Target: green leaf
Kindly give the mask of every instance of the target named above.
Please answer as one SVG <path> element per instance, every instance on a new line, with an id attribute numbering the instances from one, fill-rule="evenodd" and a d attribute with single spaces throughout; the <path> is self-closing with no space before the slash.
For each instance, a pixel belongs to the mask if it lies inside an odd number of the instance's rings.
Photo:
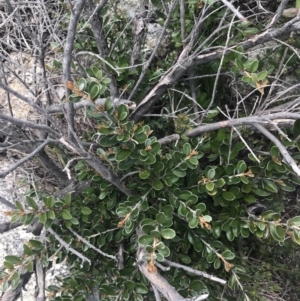
<path id="1" fill-rule="evenodd" d="M 241 70 L 239 71 L 243 71 L 244 70 L 244 66 L 241 60 L 240 59 L 236 59 L 236 63 L 237 67 Z"/>
<path id="2" fill-rule="evenodd" d="M 185 264 L 190 264 L 191 262 L 191 260 L 189 256 L 181 253 L 177 253 L 178 258 Z"/>
<path id="3" fill-rule="evenodd" d="M 265 79 L 268 73 L 267 71 L 260 71 L 262 72 L 258 73 L 257 77 L 257 81 L 261 81 Z"/>
<path id="4" fill-rule="evenodd" d="M 263 181 L 263 185 L 264 189 L 268 190 L 269 191 L 274 193 L 278 193 L 278 189 L 275 183 L 269 180 L 264 179 Z"/>
<path id="5" fill-rule="evenodd" d="M 229 288 L 230 288 L 234 290 L 237 283 L 236 278 L 236 277 L 234 274 L 230 276 L 228 283 Z"/>
<path id="6" fill-rule="evenodd" d="M 35 248 L 37 249 L 41 249 L 43 246 L 43 245 L 40 241 L 36 240 L 32 240 L 34 239 L 30 240 L 29 241 L 30 245 Z"/>
<path id="7" fill-rule="evenodd" d="M 13 270 L 14 269 L 14 265 L 12 263 L 5 261 L 4 260 L 3 265 L 6 269 Z"/>
<path id="8" fill-rule="evenodd" d="M 72 218 L 72 216 L 68 210 L 64 209 L 63 209 L 61 213 L 62 214 L 62 218 L 65 220 L 71 220 Z"/>
<path id="9" fill-rule="evenodd" d="M 269 196 L 270 194 L 270 192 L 269 192 L 258 187 L 259 188 L 252 188 L 252 191 L 257 195 L 262 197 Z"/>
<path id="10" fill-rule="evenodd" d="M 40 222 L 44 224 L 45 224 L 47 220 L 47 216 L 46 212 L 42 212 L 39 217 Z"/>
<path id="11" fill-rule="evenodd" d="M 148 289 L 147 288 L 144 284 L 140 283 L 136 283 L 135 288 L 135 292 L 139 294 L 144 294 L 148 293 Z"/>
<path id="12" fill-rule="evenodd" d="M 84 206 L 85 207 L 81 207 L 81 213 L 84 215 L 90 215 L 92 212 L 89 208 Z"/>
<path id="13" fill-rule="evenodd" d="M 191 150 L 191 145 L 189 143 L 185 143 L 183 146 L 183 154 L 184 152 L 185 156 L 188 156 L 190 154 Z"/>
<path id="14" fill-rule="evenodd" d="M 161 236 L 166 239 L 173 239 L 176 235 L 175 231 L 174 230 L 169 228 L 164 228 L 166 229 L 162 229 L 160 232 Z"/>
<path id="15" fill-rule="evenodd" d="M 206 287 L 202 281 L 198 280 L 194 280 L 190 283 L 189 288 L 189 289 L 193 290 L 197 292 L 201 292 L 206 289 Z"/>
<path id="16" fill-rule="evenodd" d="M 15 204 L 18 209 L 22 211 L 24 211 L 24 207 L 23 206 L 19 201 L 15 201 Z"/>
<path id="17" fill-rule="evenodd" d="M 73 297 L 73 301 L 81 301 L 85 300 L 85 298 L 83 294 L 78 294 Z"/>
<path id="18" fill-rule="evenodd" d="M 38 210 L 38 206 L 34 199 L 30 198 L 32 197 L 26 196 L 26 201 L 29 207 L 34 208 L 32 209 Z"/>
<path id="19" fill-rule="evenodd" d="M 223 192 L 222 195 L 223 198 L 228 201 L 233 201 L 235 199 L 235 195 L 231 192 L 227 191 L 228 192 Z"/>
<path id="20" fill-rule="evenodd" d="M 29 256 L 32 255 L 33 251 L 32 253 L 31 247 L 30 249 L 27 244 L 23 244 L 23 250 L 24 254 L 29 255 Z"/>
<path id="21" fill-rule="evenodd" d="M 69 207 L 71 206 L 71 198 L 72 200 L 71 194 L 73 193 L 69 192 L 65 197 L 64 202 L 65 200 L 65 205 Z"/>
<path id="22" fill-rule="evenodd" d="M 297 139 L 300 134 L 300 119 L 297 119 L 294 123 L 293 127 L 293 131 L 294 139 Z"/>
<path id="23" fill-rule="evenodd" d="M 250 36 L 255 34 L 259 31 L 258 30 L 257 28 L 248 28 L 242 31 L 245 36 Z M 253 72 L 255 71 L 251 71 L 249 72 Z"/>
<path id="24" fill-rule="evenodd" d="M 133 281 L 129 280 L 127 280 L 124 285 L 126 289 L 133 290 L 135 287 L 135 283 Z"/>
<path id="25" fill-rule="evenodd" d="M 279 226 L 276 226 L 272 224 L 270 226 L 270 231 L 271 235 L 273 238 L 275 240 L 279 242 L 283 242 L 285 237 L 285 233 L 283 229 Z"/>
<path id="26" fill-rule="evenodd" d="M 89 89 L 89 93 L 92 100 L 93 99 L 97 98 L 98 95 L 100 91 L 100 85 L 98 83 L 94 83 L 93 81 L 93 83 Z"/>
<path id="27" fill-rule="evenodd" d="M 294 229 L 292 233 L 293 233 L 292 237 L 293 241 L 299 245 L 300 245 L 300 234 L 299 230 Z"/>
<path id="28" fill-rule="evenodd" d="M 114 104 L 112 100 L 109 98 L 108 97 L 105 101 L 104 108 L 105 106 L 105 111 L 109 113 L 109 114 L 112 113 L 112 109 L 114 108 Z"/>
<path id="29" fill-rule="evenodd" d="M 142 179 L 147 179 L 150 175 L 150 171 L 148 170 L 140 170 L 139 173 L 139 177 Z"/>
<path id="30" fill-rule="evenodd" d="M 296 216 L 288 220 L 287 224 L 289 224 L 287 225 L 291 227 L 294 226 L 300 226 L 300 216 Z"/>
<path id="31" fill-rule="evenodd" d="M 197 217 L 193 217 L 189 222 L 189 227 L 192 228 L 196 228 L 198 225 L 199 221 Z"/>
<path id="32" fill-rule="evenodd" d="M 249 72 L 253 73 L 254 72 L 258 69 L 259 63 L 257 60 L 255 61 L 253 61 L 250 66 L 248 70 L 249 70 Z"/>
<path id="33" fill-rule="evenodd" d="M 235 258 L 235 254 L 229 250 L 225 250 L 222 254 L 223 257 L 227 260 L 233 260 Z"/>
<path id="34" fill-rule="evenodd" d="M 18 265 L 22 263 L 22 261 L 19 257 L 12 255 L 7 255 L 9 256 L 5 256 L 4 258 L 6 261 L 11 263 L 12 264 L 18 264 Z"/>
<path id="35" fill-rule="evenodd" d="M 19 284 L 20 278 L 19 272 L 17 271 L 15 271 L 12 276 L 10 280 L 11 280 L 11 288 L 12 290 L 16 289 Z"/>
<path id="36" fill-rule="evenodd" d="M 131 150 L 129 149 L 119 149 L 116 155 L 116 160 L 120 162 L 121 161 L 123 161 L 128 158 L 131 153 Z"/>
<path id="37" fill-rule="evenodd" d="M 116 295 L 116 292 L 115 291 L 110 285 L 102 284 L 100 288 L 101 296 L 102 294 L 105 295 Z"/>
<path id="38" fill-rule="evenodd" d="M 238 162 L 237 165 L 237 171 L 239 174 L 243 173 L 247 170 L 247 166 L 245 162 L 245 161 L 242 160 Z"/>
<path id="39" fill-rule="evenodd" d="M 154 179 L 152 182 L 152 186 L 155 190 L 159 190 L 163 189 L 163 183 L 158 179 Z"/>
<path id="40" fill-rule="evenodd" d="M 213 191 L 215 187 L 214 183 L 212 182 L 208 182 L 208 184 L 207 182 L 205 186 L 208 191 Z"/>
<path id="41" fill-rule="evenodd" d="M 141 245 L 152 245 L 154 241 L 154 238 L 152 236 L 144 234 L 145 235 L 141 235 L 138 240 Z"/>

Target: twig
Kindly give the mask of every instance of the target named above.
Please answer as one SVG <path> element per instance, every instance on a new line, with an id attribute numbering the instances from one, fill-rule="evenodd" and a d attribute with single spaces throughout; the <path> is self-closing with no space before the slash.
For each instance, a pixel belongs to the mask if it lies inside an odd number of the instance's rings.
<path id="1" fill-rule="evenodd" d="M 202 116 L 199 122 L 199 124 L 201 124 L 212 106 L 214 102 L 216 94 L 217 86 L 221 71 L 225 55 L 226 50 L 228 47 L 229 41 L 230 43 L 231 30 L 233 23 L 234 18 L 232 18 L 230 24 L 229 28 L 227 32 L 227 38 L 225 44 L 225 45 L 218 68 L 216 77 L 214 83 L 211 100 L 206 110 Z M 224 16 L 225 18 L 226 14 L 226 12 Z"/>
<path id="2" fill-rule="evenodd" d="M 166 267 L 161 264 L 157 261 L 156 260 L 155 264 L 157 267 L 163 271 L 169 271 L 170 269 L 170 267 Z"/>
<path id="3" fill-rule="evenodd" d="M 295 23 L 300 20 L 300 16 L 298 16 L 288 22 L 281 28 L 273 30 L 267 30 L 259 34 L 252 37 L 247 40 L 229 48 L 224 52 L 223 48 L 219 47 L 214 50 L 210 49 L 210 52 L 194 56 L 189 59 L 186 57 L 185 61 L 180 61 L 169 69 L 161 80 L 145 97 L 131 114 L 130 119 L 136 122 L 140 120 L 145 112 L 149 112 L 149 110 L 171 86 L 178 82 L 186 71 L 188 69 L 192 67 L 197 66 L 219 59 L 223 55 L 228 55 L 230 52 L 235 51 L 237 46 L 242 46 L 246 50 L 255 46 L 266 42 L 278 37 L 289 34 L 289 33 L 300 29 L 300 24 Z"/>
<path id="4" fill-rule="evenodd" d="M 280 3 L 280 4 L 277 9 L 276 13 L 272 20 L 266 28 L 268 29 L 268 28 L 272 27 L 277 23 L 283 12 L 287 4 L 288 4 L 289 0 L 282 0 Z"/>
<path id="5" fill-rule="evenodd" d="M 223 285 L 224 285 L 227 283 L 226 280 L 224 280 L 220 278 L 214 276 L 194 269 L 187 266 L 183 265 L 170 261 L 166 259 L 165 258 L 163 262 L 173 267 L 182 269 L 188 272 L 211 280 L 219 283 Z"/>
<path id="6" fill-rule="evenodd" d="M 97 252 L 102 255 L 109 258 L 114 260 L 117 261 L 118 261 L 116 257 L 116 256 L 111 255 L 104 252 L 97 248 L 81 236 L 71 228 L 68 229 L 75 235 L 75 236 L 89 247 Z"/>
<path id="7" fill-rule="evenodd" d="M 82 100 L 77 103 L 74 104 L 74 110 L 78 110 L 87 106 L 91 106 L 93 107 L 100 106 L 104 106 L 106 99 L 107 98 L 101 98 L 97 99 L 93 102 L 92 100 L 85 98 L 82 99 Z M 113 101 L 115 107 L 119 106 L 120 104 L 124 104 L 131 110 L 135 109 L 136 105 L 136 103 L 132 101 L 127 101 L 129 100 L 125 99 L 114 98 Z M 55 113 L 59 113 L 63 112 L 63 107 L 67 106 L 66 105 L 67 104 L 56 104 L 51 106 L 47 109 L 49 114 Z"/>
<path id="8" fill-rule="evenodd" d="M 51 227 L 46 230 L 50 233 L 51 233 L 60 244 L 63 245 L 66 250 L 69 251 L 74 254 L 81 259 L 83 263 L 86 262 L 88 262 L 91 266 L 91 261 L 86 257 L 71 247 L 70 246 L 70 245 L 61 238 L 60 237 Z"/>
<path id="9" fill-rule="evenodd" d="M 63 172 L 64 170 L 67 174 L 69 180 L 71 180 L 71 172 L 69 168 L 70 164 L 74 161 L 77 160 L 83 160 L 86 158 L 82 157 L 75 157 L 77 158 L 73 158 L 66 163 L 68 164 L 64 167 Z"/>
<path id="10" fill-rule="evenodd" d="M 231 3 L 226 0 L 221 0 L 226 7 L 227 5 L 227 8 L 231 10 L 240 20 L 244 22 L 247 21 L 247 18 L 244 17 Z"/>
<path id="11" fill-rule="evenodd" d="M 296 163 L 287 150 L 280 141 L 277 137 L 276 137 L 260 124 L 256 123 L 257 124 L 253 124 L 253 126 L 277 146 L 279 150 L 283 157 L 286 161 L 291 167 L 298 176 L 300 177 L 300 170 Z"/>
<path id="12" fill-rule="evenodd" d="M 7 169 L 1 172 L 0 173 L 0 178 L 3 178 L 8 174 L 26 162 L 34 156 L 48 144 L 49 144 L 49 141 L 47 139 L 44 143 L 37 147 L 34 151 L 24 158 L 20 160 L 14 164 L 10 165 Z"/>
<path id="13" fill-rule="evenodd" d="M 151 283 L 152 288 L 154 293 L 155 299 L 157 301 L 161 301 L 161 298 L 159 292 L 155 286 L 156 285 L 154 285 Z"/>
<path id="14" fill-rule="evenodd" d="M 81 51 L 77 53 L 76 56 L 81 55 L 88 55 L 96 57 L 100 60 L 105 64 L 109 66 L 110 68 L 116 72 L 118 76 L 120 75 L 119 71 L 113 66 L 103 58 L 99 55 L 95 53 L 88 51 Z"/>
<path id="15" fill-rule="evenodd" d="M 102 58 L 106 57 L 108 53 L 108 47 L 107 43 L 102 24 L 102 20 L 98 15 L 94 14 L 91 19 L 91 25 L 94 36 L 101 59 Z M 115 76 L 108 70 L 106 65 L 104 64 L 103 68 L 106 76 L 110 79 L 109 85 L 110 91 L 111 96 L 114 98 L 119 97 L 119 93 Z M 92 14 L 95 7 L 94 1 L 90 0 L 87 1 L 88 13 Z"/>
<path id="16" fill-rule="evenodd" d="M 128 98 L 128 100 L 131 100 L 136 91 L 137 90 L 145 75 L 147 70 L 151 64 L 152 61 L 157 52 L 158 48 L 159 47 L 164 36 L 167 28 L 167 26 L 172 16 L 172 13 L 176 6 L 179 0 L 174 0 L 174 1 L 171 7 L 170 8 L 169 13 L 164 24 L 164 26 L 159 37 L 155 47 L 152 52 L 150 57 L 143 67 L 143 68 L 138 80 L 135 85 L 131 92 L 131 93 Z"/>
<path id="17" fill-rule="evenodd" d="M 80 14 L 85 4 L 85 0 L 76 0 L 75 7 L 72 11 L 71 17 L 69 22 L 66 41 L 64 50 L 63 63 L 63 79 L 65 86 L 71 79 L 71 72 L 72 54 L 76 33 L 76 29 Z M 76 144 L 76 139 L 74 135 L 75 132 L 74 121 L 75 110 L 72 102 L 70 102 L 69 98 L 71 94 L 71 90 L 66 86 L 67 109 L 65 115 L 68 125 L 68 137 L 72 142 Z"/>

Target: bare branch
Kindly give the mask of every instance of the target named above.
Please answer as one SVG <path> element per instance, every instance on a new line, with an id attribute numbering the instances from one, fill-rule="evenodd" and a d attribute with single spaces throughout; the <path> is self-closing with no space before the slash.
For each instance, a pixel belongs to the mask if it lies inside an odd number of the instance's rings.
<path id="1" fill-rule="evenodd" d="M 45 147 L 46 145 L 50 143 L 49 139 L 48 141 L 47 139 L 44 143 L 39 146 L 30 154 L 24 158 L 20 160 L 14 164 L 10 165 L 9 168 L 1 172 L 0 173 L 0 178 L 3 178 L 8 174 L 29 160 Z"/>
<path id="2" fill-rule="evenodd" d="M 75 236 L 89 247 L 97 252 L 102 255 L 109 258 L 114 260 L 117 261 L 117 260 L 116 256 L 111 255 L 106 253 L 95 247 L 85 239 L 76 232 L 71 228 L 69 228 L 69 229 Z"/>
<path id="3" fill-rule="evenodd" d="M 287 163 L 288 164 L 289 164 L 295 173 L 300 177 L 300 170 L 296 163 L 287 150 L 283 145 L 278 138 L 277 138 L 271 133 L 261 125 L 257 123 L 256 123 L 252 125 L 271 141 L 277 146 L 280 152 Z"/>
<path id="4" fill-rule="evenodd" d="M 288 4 L 289 0 L 282 0 L 279 5 L 277 9 L 276 13 L 269 25 L 266 27 L 267 29 L 274 26 L 278 21 L 282 14 L 287 4 Z"/>
<path id="5" fill-rule="evenodd" d="M 76 29 L 80 14 L 84 6 L 85 0 L 77 0 L 75 4 L 75 8 L 73 9 L 68 28 L 68 32 L 65 46 L 64 50 L 63 69 L 63 76 L 64 84 L 71 80 L 71 76 L 70 72 L 71 70 L 72 54 L 76 33 Z M 72 142 L 76 144 L 76 139 L 74 135 L 75 134 L 74 129 L 74 116 L 75 112 L 74 108 L 73 103 L 69 101 L 69 99 L 71 92 L 66 86 L 66 97 L 68 101 L 67 104 L 67 110 L 65 116 L 68 123 L 68 137 Z"/>
<path id="6" fill-rule="evenodd" d="M 52 228 L 48 228 L 47 231 L 52 234 L 59 243 L 68 251 L 69 251 L 74 254 L 79 258 L 81 259 L 83 263 L 86 262 L 88 262 L 91 266 L 91 261 L 86 257 L 74 249 L 67 243 L 62 239 L 60 237 Z"/>
<path id="7" fill-rule="evenodd" d="M 94 2 L 91 0 L 87 1 L 89 13 L 93 15 L 90 19 L 92 28 L 97 45 L 98 50 L 101 58 L 104 60 L 104 58 L 108 53 L 108 48 L 105 36 L 103 30 L 102 25 L 102 21 L 99 17 L 97 13 L 94 14 L 93 11 L 100 11 L 95 8 Z M 118 98 L 119 94 L 115 77 L 112 73 L 108 71 L 106 66 L 104 63 L 103 68 L 106 75 L 110 80 L 109 86 L 110 88 L 110 93 L 113 98 Z"/>
<path id="8" fill-rule="evenodd" d="M 179 0 L 174 0 L 171 7 L 170 7 L 168 15 L 163 28 L 160 35 L 155 47 L 152 52 L 150 57 L 147 61 L 143 66 L 143 68 L 138 80 L 135 85 L 131 92 L 130 97 L 129 95 L 128 100 L 131 100 L 133 96 L 138 88 L 144 77 L 146 73 L 146 72 L 151 64 L 151 63 L 157 52 L 158 48 L 159 47 L 164 36 L 168 25 L 172 15 L 172 13 L 176 6 Z"/>
<path id="9" fill-rule="evenodd" d="M 231 3 L 226 0 L 221 0 L 226 7 L 227 5 L 227 8 L 231 10 L 240 20 L 244 22 L 248 20 L 234 7 Z"/>
<path id="10" fill-rule="evenodd" d="M 201 276 L 203 277 L 219 283 L 223 285 L 224 285 L 228 282 L 227 281 L 209 274 L 194 269 L 187 266 L 183 265 L 170 261 L 166 259 L 165 258 L 163 262 L 169 265 L 170 266 L 182 269 L 188 272 L 196 275 Z"/>
<path id="11" fill-rule="evenodd" d="M 300 20 L 300 16 L 297 16 L 282 27 L 278 29 L 272 30 L 268 30 L 234 46 L 231 47 L 225 51 L 221 48 L 211 52 L 199 55 L 190 59 L 186 57 L 184 61 L 178 60 L 176 64 L 169 69 L 166 74 L 161 80 L 146 96 L 139 104 L 135 110 L 131 113 L 130 118 L 136 122 L 142 118 L 143 114 L 148 111 L 153 105 L 166 91 L 169 88 L 177 82 L 189 68 L 197 65 L 201 65 L 218 59 L 223 55 L 228 55 L 232 51 L 234 51 L 237 46 L 242 46 L 245 50 L 255 46 L 285 35 L 288 35 L 290 32 L 300 30 L 300 25 L 298 21 Z M 186 51 L 184 48 L 181 55 Z"/>
<path id="12" fill-rule="evenodd" d="M 218 122 L 200 126 L 193 129 L 185 134 L 189 137 L 193 137 L 198 136 L 205 133 L 217 130 L 221 128 L 232 127 L 244 125 L 252 126 L 256 123 L 269 123 L 270 120 L 281 119 L 300 119 L 300 114 L 284 112 L 279 112 L 281 113 L 276 113 L 272 114 L 257 116 L 246 117 Z M 167 136 L 157 141 L 163 144 L 170 143 L 179 139 L 179 135 L 174 134 L 174 135 Z"/>

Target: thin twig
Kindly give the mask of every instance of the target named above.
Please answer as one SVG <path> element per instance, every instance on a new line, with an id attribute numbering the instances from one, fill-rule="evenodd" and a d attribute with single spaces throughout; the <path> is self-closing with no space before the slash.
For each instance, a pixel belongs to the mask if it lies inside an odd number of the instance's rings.
<path id="1" fill-rule="evenodd" d="M 18 161 L 14 164 L 10 165 L 6 170 L 0 172 L 0 178 L 3 178 L 8 174 L 23 164 L 29 160 L 45 147 L 49 142 L 47 139 L 44 143 L 37 147 L 34 151 L 24 158 Z"/>
<path id="2" fill-rule="evenodd" d="M 164 24 L 164 26 L 159 37 L 155 47 L 152 52 L 150 57 L 143 67 L 142 71 L 139 78 L 131 92 L 131 93 L 128 98 L 130 101 L 138 88 L 144 77 L 146 73 L 146 72 L 151 64 L 152 61 L 155 56 L 163 38 L 165 34 L 167 27 L 172 16 L 172 13 L 176 6 L 179 0 L 174 0 L 174 1 L 171 7 L 170 8 L 169 13 Z"/>
<path id="3" fill-rule="evenodd" d="M 83 263 L 86 262 L 88 262 L 91 266 L 91 261 L 86 257 L 71 247 L 70 248 L 70 244 L 69 244 L 62 239 L 51 227 L 47 229 L 48 232 L 52 234 L 59 243 L 68 251 L 69 251 L 74 254 L 81 259 Z"/>
<path id="4" fill-rule="evenodd" d="M 201 271 L 199 271 L 184 265 L 182 265 L 178 263 L 173 262 L 166 259 L 165 258 L 163 262 L 169 265 L 170 266 L 182 269 L 190 273 L 206 278 L 224 285 L 228 282 L 227 281 L 220 278 L 214 276 Z"/>
<path id="5" fill-rule="evenodd" d="M 289 1 L 290 0 L 281 0 L 280 4 L 277 9 L 276 13 L 272 20 L 266 28 L 267 29 L 274 26 L 278 21 L 282 14 L 285 8 Z"/>
<path id="6" fill-rule="evenodd" d="M 300 177 L 300 170 L 296 163 L 287 150 L 280 141 L 280 140 L 271 133 L 265 128 L 261 125 L 256 123 L 257 124 L 253 124 L 253 126 L 277 146 L 284 159 L 286 160 L 287 164 L 289 164 L 296 174 Z"/>
<path id="7" fill-rule="evenodd" d="M 75 231 L 71 228 L 68 229 L 75 235 L 75 236 L 89 247 L 97 252 L 102 255 L 109 258 L 114 260 L 117 261 L 118 261 L 116 257 L 116 256 L 111 255 L 104 252 L 97 248 L 81 236 Z"/>
<path id="8" fill-rule="evenodd" d="M 231 3 L 226 0 L 221 0 L 225 6 L 233 12 L 240 20 L 244 22 L 247 21 L 247 18 L 244 17 Z"/>

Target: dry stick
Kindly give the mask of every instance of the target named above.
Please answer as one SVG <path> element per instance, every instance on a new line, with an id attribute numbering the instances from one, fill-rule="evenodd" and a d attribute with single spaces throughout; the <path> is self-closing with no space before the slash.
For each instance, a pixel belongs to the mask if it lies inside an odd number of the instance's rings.
<path id="1" fill-rule="evenodd" d="M 91 14 L 89 18 L 83 26 L 80 31 L 81 33 L 83 30 L 88 24 L 89 26 L 90 21 L 94 16 L 96 14 L 101 10 L 108 1 L 109 0 L 102 0 L 96 5 L 98 6 L 94 7 L 94 11 Z"/>
<path id="2" fill-rule="evenodd" d="M 105 37 L 101 19 L 99 18 L 98 14 L 94 14 L 90 20 L 91 21 L 91 25 L 94 36 L 100 56 L 103 58 L 108 55 L 108 47 L 107 42 Z M 110 80 L 109 86 L 110 90 L 110 93 L 113 98 L 115 98 L 119 97 L 119 93 L 115 76 L 108 70 L 105 64 L 104 63 L 103 68 L 103 69 L 106 75 Z M 91 0 L 87 0 L 88 4 L 88 11 L 91 15 L 92 14 L 95 7 L 94 2 Z"/>
<path id="3" fill-rule="evenodd" d="M 201 276 L 208 279 L 219 283 L 223 285 L 224 285 L 228 282 L 226 280 L 219 278 L 201 271 L 199 271 L 184 265 L 170 261 L 166 259 L 165 258 L 163 262 L 173 267 L 182 269 L 188 272 L 196 275 Z"/>
<path id="4" fill-rule="evenodd" d="M 10 95 L 8 91 L 6 91 L 7 99 L 10 115 L 13 117 L 14 115 L 12 109 L 11 100 Z M 1 71 L 3 80 L 6 86 L 8 86 L 7 79 L 4 71 L 3 64 L 2 62 L 1 65 Z"/>
<path id="5" fill-rule="evenodd" d="M 0 178 L 3 178 L 8 174 L 26 162 L 34 156 L 40 151 L 48 144 L 51 142 L 48 140 L 46 140 L 46 141 L 34 150 L 34 151 L 24 158 L 20 160 L 14 164 L 10 165 L 7 169 L 1 172 L 0 173 Z"/>
<path id="6" fill-rule="evenodd" d="M 72 54 L 76 33 L 76 29 L 80 14 L 83 8 L 85 0 L 77 0 L 71 16 L 68 28 L 66 42 L 64 51 L 63 66 L 63 78 L 65 86 L 71 79 L 71 72 Z M 69 98 L 71 94 L 71 90 L 66 87 L 67 109 L 65 115 L 68 125 L 68 137 L 72 142 L 76 144 L 74 120 L 75 110 L 72 102 L 70 102 Z"/>
<path id="7" fill-rule="evenodd" d="M 277 9 L 276 13 L 272 20 L 267 27 L 267 29 L 274 26 L 277 23 L 283 12 L 283 11 L 288 3 L 290 1 L 288 0 L 282 0 L 280 4 Z"/>
<path id="8" fill-rule="evenodd" d="M 213 104 L 214 103 L 217 90 L 217 86 L 221 71 L 225 55 L 226 50 L 230 41 L 230 36 L 231 30 L 233 23 L 234 18 L 232 18 L 228 29 L 226 43 L 225 41 L 225 45 L 218 68 L 216 77 L 214 83 L 211 100 L 206 110 L 202 116 L 200 120 L 199 124 L 202 124 L 203 120 L 206 116 Z M 226 11 L 223 18 L 225 19 L 225 18 L 227 14 L 227 9 Z"/>
<path id="9" fill-rule="evenodd" d="M 36 263 L 35 267 L 36 267 L 35 271 L 36 273 L 36 277 L 38 289 L 38 294 L 36 298 L 36 301 L 45 301 L 45 274 L 42 262 L 42 258 L 39 258 L 37 255 L 36 258 Z"/>
<path id="10" fill-rule="evenodd" d="M 140 103 L 130 116 L 130 119 L 136 122 L 141 119 L 144 113 L 148 111 L 154 104 L 166 91 L 168 89 L 177 82 L 178 82 L 186 70 L 194 66 L 197 66 L 219 59 L 224 53 L 223 49 L 220 47 L 213 51 L 190 58 L 186 58 L 184 62 L 177 63 L 169 69 L 166 74 L 161 80 L 147 95 Z M 261 44 L 289 33 L 300 29 L 300 24 L 293 24 L 300 20 L 300 16 L 295 17 L 295 18 L 288 22 L 281 28 L 273 30 L 267 30 L 260 34 L 256 35 L 245 41 L 237 44 L 233 46 L 226 50 L 225 55 L 229 54 L 230 52 L 235 51 L 236 46 L 242 46 L 246 50 L 257 45 Z"/>
<path id="11" fill-rule="evenodd" d="M 146 21 L 145 20 L 147 16 L 147 12 L 146 7 L 149 3 L 148 4 L 148 0 L 140 0 L 139 12 L 135 15 L 134 20 L 133 30 L 132 31 L 134 39 L 134 43 L 130 59 L 130 64 L 131 66 L 130 71 L 132 71 L 136 70 L 136 69 L 135 65 L 139 63 L 140 63 L 140 56 L 142 44 L 144 42 L 145 34 Z"/>
<path id="12" fill-rule="evenodd" d="M 231 3 L 226 0 L 221 0 L 221 3 L 222 1 L 224 5 L 228 7 L 227 8 L 231 10 L 238 18 L 244 22 L 247 21 L 247 18 L 244 17 Z"/>
<path id="13" fill-rule="evenodd" d="M 269 105 L 268 103 L 270 98 L 271 98 L 272 94 L 273 91 L 279 79 L 280 75 L 280 74 L 283 70 L 283 66 L 288 50 L 288 48 L 286 48 L 283 54 L 276 72 L 275 79 L 272 83 L 267 96 L 260 108 L 258 108 L 258 111 L 263 111 L 267 109 Z"/>
<path id="14" fill-rule="evenodd" d="M 12 94 L 18 98 L 22 100 L 29 105 L 35 109 L 41 114 L 47 118 L 53 125 L 54 126 L 59 130 L 60 128 L 57 124 L 55 120 L 50 116 L 49 116 L 47 112 L 38 105 L 36 104 L 30 99 L 26 97 L 12 89 L 8 86 L 4 84 L 0 81 L 0 87 L 4 89 L 6 91 Z"/>
<path id="15" fill-rule="evenodd" d="M 199 112 L 197 104 L 196 95 L 195 81 L 192 79 L 190 79 L 189 82 L 191 92 L 191 96 L 193 100 L 193 104 L 192 104 L 196 122 L 199 123 L 200 119 L 199 118 Z M 185 2 L 184 0 L 180 0 L 180 13 L 181 33 L 181 37 L 183 45 L 185 46 L 184 39 L 185 41 Z M 191 78 L 193 73 L 191 69 L 189 69 L 188 72 L 188 77 Z"/>
<path id="16" fill-rule="evenodd" d="M 253 126 L 277 146 L 282 155 L 286 161 L 291 167 L 298 176 L 300 177 L 300 170 L 296 163 L 287 150 L 280 141 L 277 137 L 276 137 L 260 124 L 256 123 L 257 124 L 253 124 Z"/>
<path id="17" fill-rule="evenodd" d="M 144 262 L 143 257 L 144 255 L 148 254 L 144 247 L 138 244 L 137 255 L 136 254 L 137 258 L 138 267 L 140 271 L 148 280 L 151 284 L 155 286 L 158 291 L 169 301 L 183 301 L 185 300 L 170 284 L 165 278 L 158 273 L 152 273 L 148 271 L 148 268 L 146 263 Z M 136 229 L 137 236 L 138 238 L 142 235 L 142 231 L 139 225 Z"/>
<path id="18" fill-rule="evenodd" d="M 75 236 L 89 247 L 91 248 L 100 254 L 104 256 L 114 260 L 117 261 L 117 260 L 116 256 L 111 255 L 104 252 L 97 248 L 81 236 L 71 228 L 68 229 L 75 235 Z"/>
<path id="19" fill-rule="evenodd" d="M 74 107 L 75 111 L 84 107 L 89 106 L 95 107 L 97 106 L 101 106 L 105 104 L 106 98 L 101 98 L 97 99 L 93 102 L 92 100 L 85 98 L 84 98 L 79 102 L 74 104 Z M 120 104 L 124 104 L 131 110 L 135 109 L 136 105 L 136 103 L 132 101 L 128 101 L 127 99 L 122 99 L 116 98 L 112 100 L 115 107 L 119 106 Z M 67 106 L 64 104 L 56 104 L 54 105 L 53 105 L 48 108 L 48 112 L 49 114 L 56 113 L 62 113 L 63 111 L 63 107 Z"/>
<path id="20" fill-rule="evenodd" d="M 136 91 L 137 90 L 145 75 L 147 70 L 151 64 L 151 63 L 157 52 L 158 48 L 160 45 L 166 31 L 167 27 L 172 15 L 172 13 L 176 6 L 179 0 L 174 0 L 174 1 L 171 7 L 163 28 L 160 35 L 155 47 L 151 54 L 150 58 L 148 60 L 143 67 L 142 71 L 138 80 L 130 94 L 128 98 L 128 100 L 131 100 Z"/>
<path id="21" fill-rule="evenodd" d="M 74 254 L 81 259 L 83 263 L 86 262 L 88 262 L 91 266 L 91 261 L 86 257 L 74 249 L 66 242 L 65 242 L 51 227 L 47 229 L 48 232 L 52 234 L 59 243 L 68 251 L 69 251 Z"/>
<path id="22" fill-rule="evenodd" d="M 294 113 L 285 112 L 277 113 L 259 116 L 244 117 L 232 120 L 228 120 L 199 126 L 187 132 L 186 135 L 189 137 L 193 137 L 198 136 L 205 133 L 214 131 L 218 130 L 222 128 L 233 127 L 237 126 L 246 125 L 252 126 L 254 123 L 258 123 L 269 122 L 269 120 L 280 119 L 294 119 L 292 120 L 300 119 L 300 114 Z M 163 138 L 158 140 L 159 143 L 163 145 L 173 142 L 179 139 L 180 135 L 174 134 L 173 135 L 167 136 Z"/>
<path id="23" fill-rule="evenodd" d="M 151 283 L 152 288 L 154 293 L 155 299 L 157 301 L 161 301 L 161 298 L 159 292 L 155 286 L 156 285 L 154 285 Z"/>
<path id="24" fill-rule="evenodd" d="M 45 125 L 39 124 L 38 124 L 24 120 L 8 116 L 4 114 L 0 113 L 0 120 L 5 120 L 19 126 L 24 126 L 29 128 L 36 129 L 40 130 L 45 131 L 53 135 L 54 137 L 59 138 L 61 137 L 61 135 L 51 128 Z"/>

